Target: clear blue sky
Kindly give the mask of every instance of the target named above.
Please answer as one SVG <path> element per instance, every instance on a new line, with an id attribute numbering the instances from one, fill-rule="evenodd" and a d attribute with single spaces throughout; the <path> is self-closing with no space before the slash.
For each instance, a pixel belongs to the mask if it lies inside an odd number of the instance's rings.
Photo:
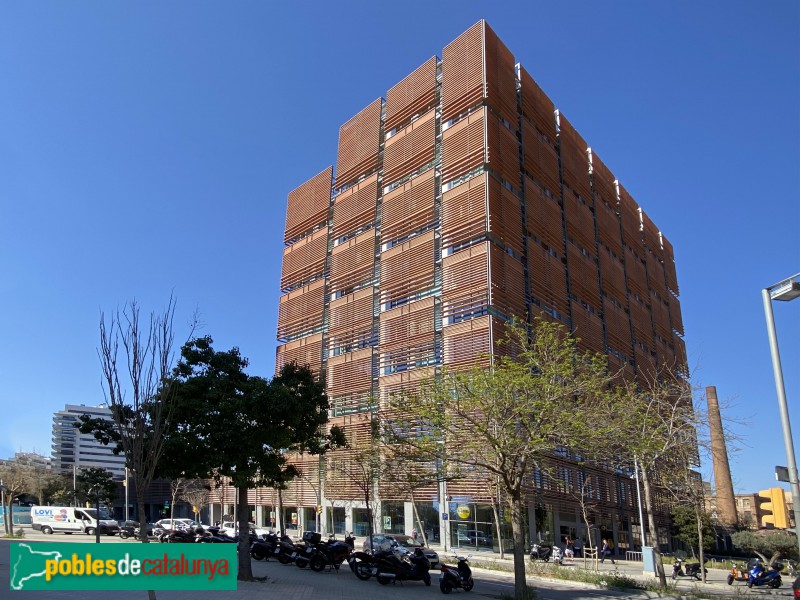
<path id="1" fill-rule="evenodd" d="M 689 357 L 697 385 L 716 385 L 721 399 L 731 401 L 729 413 L 750 423 L 733 427 L 746 444 L 731 459 L 738 492 L 771 486 L 775 464 L 786 464 L 759 290 L 800 270 L 800 4 L 794 0 L 639 1 L 458 2 L 112 2 L 12 1 L 0 2 L 0 336 L 0 458 L 21 450 L 49 453 L 52 413 L 67 404 L 102 402 L 97 348 L 99 315 L 135 297 L 147 310 L 163 308 L 171 292 L 178 298 L 178 335 L 196 306 L 220 350 L 236 345 L 251 361 L 251 373 L 273 374 L 285 203 L 288 192 L 335 161 L 339 126 L 477 21 L 484 18 L 674 244 Z M 800 306 L 800 300 L 775 306 L 791 414 L 800 436 Z"/>

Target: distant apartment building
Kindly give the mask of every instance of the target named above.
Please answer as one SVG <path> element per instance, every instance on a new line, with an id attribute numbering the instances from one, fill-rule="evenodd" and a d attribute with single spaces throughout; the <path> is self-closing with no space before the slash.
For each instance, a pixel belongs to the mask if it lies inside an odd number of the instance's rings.
<path id="1" fill-rule="evenodd" d="M 575 333 L 583 350 L 605 353 L 610 368 L 634 379 L 660 366 L 685 375 L 686 359 L 673 246 L 622 184 L 484 21 L 480 21 L 428 60 L 341 126 L 335 172 L 330 166 L 288 195 L 278 323 L 277 368 L 293 360 L 325 374 L 332 423 L 344 427 L 351 439 L 369 439 L 370 414 L 394 392 L 412 390 L 438 367 L 461 368 L 488 363 L 504 326 L 513 316 L 529 323 L 536 317 L 558 321 Z M 635 481 L 629 473 L 612 473 L 579 466 L 566 451 L 557 461 L 560 484 L 531 472 L 529 496 L 531 536 L 545 532 L 552 540 L 582 532 L 580 510 L 567 491 L 591 475 L 602 507 L 595 526 L 623 549 L 641 544 Z M 313 525 L 318 499 L 330 507 L 322 514 L 326 529 L 366 531 L 366 511 L 358 488 L 329 468 L 329 461 L 347 460 L 346 453 L 334 452 L 321 463 L 314 457 L 296 459 L 306 477 L 297 479 L 283 495 L 284 510 L 301 526 Z M 460 544 L 463 531 L 493 532 L 491 498 L 487 486 L 467 481 L 449 483 L 446 494 L 435 485 L 415 491 L 426 530 Z M 379 483 L 378 525 L 387 531 L 410 533 L 413 521 L 409 501 Z"/>
<path id="2" fill-rule="evenodd" d="M 52 431 L 52 462 L 53 470 L 72 473 L 76 469 L 91 467 L 101 467 L 111 472 L 115 478 L 120 479 L 125 478 L 125 455 L 113 455 L 112 446 L 106 446 L 97 441 L 92 434 L 82 434 L 75 426 L 79 421 L 80 416 L 86 414 L 111 421 L 111 411 L 107 408 L 100 406 L 66 405 L 64 410 L 54 413 Z"/>
<path id="3" fill-rule="evenodd" d="M 51 470 L 52 466 L 52 462 L 51 458 L 32 452 L 16 452 L 12 458 L 0 460 L 0 464 L 13 464 L 30 467 L 33 467 L 45 470 Z"/>

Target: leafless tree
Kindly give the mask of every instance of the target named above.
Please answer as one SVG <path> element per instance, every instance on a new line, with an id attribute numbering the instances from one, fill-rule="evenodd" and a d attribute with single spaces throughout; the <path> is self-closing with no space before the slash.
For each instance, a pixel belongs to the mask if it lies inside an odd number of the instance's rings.
<path id="1" fill-rule="evenodd" d="M 6 502 L 2 508 L 4 519 L 6 535 L 13 535 L 13 499 L 20 494 L 25 492 L 31 490 L 33 469 L 27 466 L 18 464 L 14 462 L 8 462 L 0 466 L 0 480 L 5 489 L 5 500 Z"/>
<path id="2" fill-rule="evenodd" d="M 180 498 L 188 503 L 192 506 L 192 510 L 195 516 L 195 520 L 199 521 L 201 512 L 208 504 L 209 492 L 211 488 L 208 481 L 200 478 L 185 480 L 179 494 Z"/>

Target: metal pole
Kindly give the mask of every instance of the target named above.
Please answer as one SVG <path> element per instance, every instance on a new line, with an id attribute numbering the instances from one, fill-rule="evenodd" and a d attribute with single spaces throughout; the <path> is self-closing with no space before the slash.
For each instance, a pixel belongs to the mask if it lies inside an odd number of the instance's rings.
<path id="1" fill-rule="evenodd" d="M 129 471 L 127 467 L 125 467 L 125 509 L 124 513 L 126 523 L 129 519 Z"/>
<path id="2" fill-rule="evenodd" d="M 96 520 L 95 535 L 96 539 L 95 541 L 98 545 L 100 542 L 100 489 L 98 484 L 96 487 Z"/>
<path id="3" fill-rule="evenodd" d="M 5 487 L 3 484 L 2 480 L 0 480 L 0 504 L 2 504 L 2 512 L 4 520 L 4 526 L 6 534 L 11 534 L 13 527 L 9 528 L 9 519 L 7 513 L 5 501 Z M 13 506 L 12 509 L 13 512 Z"/>
<path id="4" fill-rule="evenodd" d="M 800 489 L 798 489 L 798 475 L 786 397 L 776 332 L 769 288 L 764 288 L 762 293 L 773 368 L 779 407 L 789 474 L 789 480 L 793 501 L 793 508 L 795 523 L 795 531 L 799 550 L 800 548 Z"/>
<path id="5" fill-rule="evenodd" d="M 642 542 L 642 547 L 646 546 L 645 525 L 643 515 L 641 497 L 639 482 L 638 461 L 635 457 L 634 461 L 635 465 L 635 473 L 638 507 L 640 522 L 640 527 Z"/>

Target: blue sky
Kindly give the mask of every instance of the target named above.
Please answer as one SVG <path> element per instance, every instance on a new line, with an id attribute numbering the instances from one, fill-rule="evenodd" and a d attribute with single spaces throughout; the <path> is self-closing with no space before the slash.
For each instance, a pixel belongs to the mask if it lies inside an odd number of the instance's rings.
<path id="1" fill-rule="evenodd" d="M 52 413 L 67 404 L 102 402 L 97 348 L 99 315 L 135 298 L 148 310 L 161 310 L 172 292 L 178 298 L 178 338 L 195 307 L 219 349 L 238 345 L 256 374 L 273 374 L 285 203 L 288 192 L 335 162 L 339 126 L 481 18 L 485 19 L 674 244 L 689 358 L 698 385 L 716 385 L 729 414 L 746 422 L 730 424 L 743 443 L 731 460 L 737 491 L 752 491 L 773 485 L 773 466 L 786 464 L 759 290 L 800 271 L 800 7 L 795 0 L 642 2 L 638 0 L 522 2 L 209 2 L 23 2 L 0 2 L 0 380 L 0 458 L 19 450 L 49 453 Z M 800 435 L 800 300 L 775 306 L 790 412 Z"/>

